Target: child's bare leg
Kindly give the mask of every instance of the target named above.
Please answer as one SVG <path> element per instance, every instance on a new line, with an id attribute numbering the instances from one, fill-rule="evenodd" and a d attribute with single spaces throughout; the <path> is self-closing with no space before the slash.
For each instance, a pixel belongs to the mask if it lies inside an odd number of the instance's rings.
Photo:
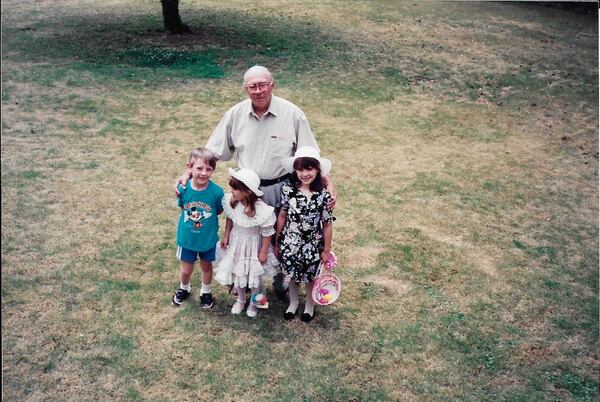
<path id="1" fill-rule="evenodd" d="M 191 291 L 191 279 L 194 268 L 194 263 L 182 261 L 180 263 L 180 285 L 174 296 L 173 295 L 172 303 L 177 306 L 181 305 L 184 301 L 188 299 Z"/>
<path id="2" fill-rule="evenodd" d="M 181 260 L 180 265 L 180 274 L 181 288 L 190 291 L 191 279 L 194 269 L 194 263 L 186 262 Z"/>

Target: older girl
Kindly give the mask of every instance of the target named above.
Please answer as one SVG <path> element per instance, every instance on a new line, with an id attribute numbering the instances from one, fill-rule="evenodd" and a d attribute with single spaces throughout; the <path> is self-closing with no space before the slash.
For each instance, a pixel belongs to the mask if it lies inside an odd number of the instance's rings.
<path id="1" fill-rule="evenodd" d="M 310 322 L 314 316 L 314 302 L 311 297 L 313 282 L 320 263 L 329 260 L 333 230 L 331 222 L 335 219 L 328 204 L 331 198 L 330 194 L 324 187 L 322 176 L 328 175 L 332 165 L 328 159 L 321 158 L 317 149 L 310 147 L 299 147 L 294 157 L 283 159 L 285 169 L 292 172 L 290 181 L 282 186 L 281 199 L 281 206 L 276 225 L 276 242 L 281 263 L 282 272 L 290 279 L 289 291 L 290 303 L 284 314 L 285 320 L 292 320 L 296 315 L 299 303 L 299 285 L 304 282 L 306 291 L 306 299 L 304 311 L 300 318 L 304 322 Z"/>

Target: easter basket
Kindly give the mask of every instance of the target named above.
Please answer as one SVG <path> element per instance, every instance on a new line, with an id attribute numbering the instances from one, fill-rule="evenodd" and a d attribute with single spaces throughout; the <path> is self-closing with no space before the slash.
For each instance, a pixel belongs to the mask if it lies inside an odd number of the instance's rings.
<path id="1" fill-rule="evenodd" d="M 313 283 L 312 294 L 312 298 L 316 304 L 324 306 L 332 304 L 338 299 L 341 292 L 341 282 L 339 278 L 331 272 L 337 263 L 337 259 L 332 252 L 332 258 L 324 264 L 322 262 L 316 277 Z"/>

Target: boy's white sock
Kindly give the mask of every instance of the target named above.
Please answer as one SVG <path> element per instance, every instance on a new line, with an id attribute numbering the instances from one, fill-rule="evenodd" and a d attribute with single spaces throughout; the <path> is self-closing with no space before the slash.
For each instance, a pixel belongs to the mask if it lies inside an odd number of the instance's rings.
<path id="1" fill-rule="evenodd" d="M 206 285 L 207 284 L 202 284 L 201 291 L 200 293 L 203 294 L 211 293 L 211 286 L 210 284 Z"/>
<path id="2" fill-rule="evenodd" d="M 191 291 L 191 283 L 186 285 L 185 285 L 182 283 L 180 283 L 180 288 L 189 292 Z"/>

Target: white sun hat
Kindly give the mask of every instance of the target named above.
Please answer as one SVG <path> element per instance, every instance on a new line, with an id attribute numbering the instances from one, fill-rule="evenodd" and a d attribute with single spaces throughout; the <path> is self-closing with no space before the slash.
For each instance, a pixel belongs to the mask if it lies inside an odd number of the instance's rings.
<path id="1" fill-rule="evenodd" d="M 245 168 L 241 168 L 237 170 L 229 168 L 229 174 L 243 183 L 253 192 L 258 196 L 263 196 L 263 191 L 259 190 L 260 183 L 260 179 L 256 173 L 252 170 Z"/>
<path id="2" fill-rule="evenodd" d="M 322 176 L 329 174 L 332 166 L 332 162 L 328 159 L 320 157 L 320 153 L 316 148 L 308 146 L 298 147 L 293 157 L 288 157 L 283 159 L 282 163 L 285 170 L 290 173 L 294 171 L 293 165 L 296 159 L 302 157 L 309 157 L 315 159 L 319 162 Z"/>

